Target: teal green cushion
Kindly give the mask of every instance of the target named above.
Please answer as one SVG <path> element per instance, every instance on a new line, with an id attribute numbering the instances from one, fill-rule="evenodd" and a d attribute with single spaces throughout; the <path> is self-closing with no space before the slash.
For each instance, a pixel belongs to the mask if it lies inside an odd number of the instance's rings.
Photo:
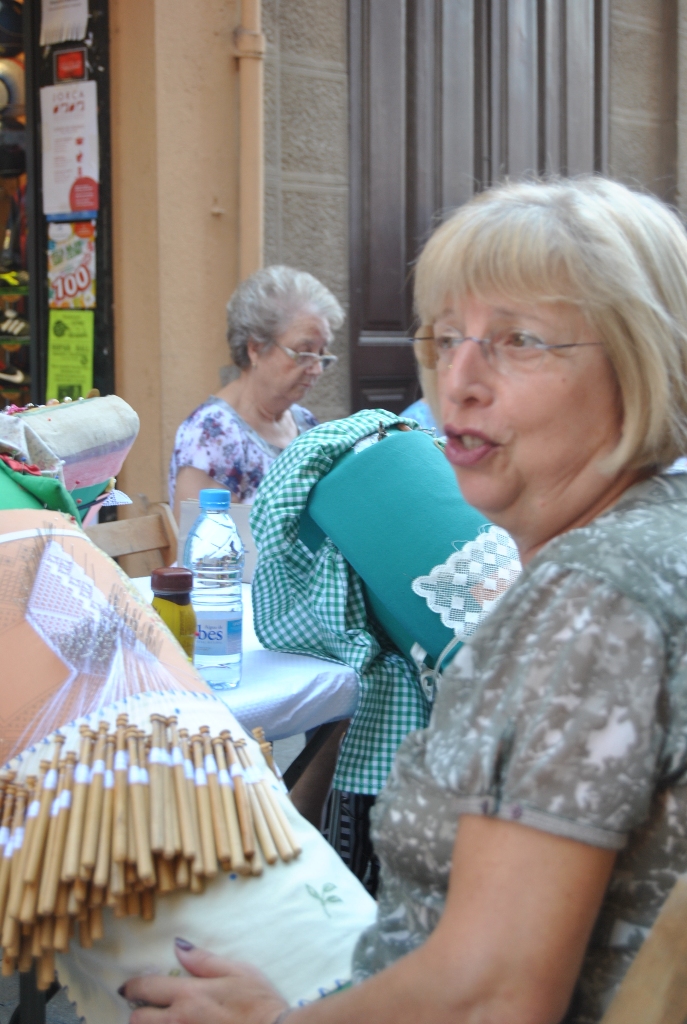
<path id="1" fill-rule="evenodd" d="M 370 608 L 391 639 L 407 656 L 416 641 L 434 660 L 455 635 L 411 588 L 412 580 L 447 560 L 453 552 L 475 538 L 488 521 L 465 502 L 459 490 L 453 470 L 431 437 L 419 431 L 391 431 L 385 439 L 357 453 L 352 449 L 339 458 L 312 490 L 299 535 L 314 550 L 319 542 L 317 528 L 329 537 L 363 580 Z"/>

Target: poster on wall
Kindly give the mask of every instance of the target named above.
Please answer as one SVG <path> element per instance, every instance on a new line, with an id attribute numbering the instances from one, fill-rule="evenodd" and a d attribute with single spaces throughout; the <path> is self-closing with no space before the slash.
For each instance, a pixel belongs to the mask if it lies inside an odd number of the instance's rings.
<path id="1" fill-rule="evenodd" d="M 40 45 L 45 46 L 85 38 L 88 18 L 88 0 L 42 0 L 41 9 L 41 22 Z"/>
<path id="2" fill-rule="evenodd" d="M 49 216 L 98 211 L 99 206 L 99 154 L 97 116 L 97 84 L 91 80 L 41 88 L 43 204 L 44 213 Z"/>
<path id="3" fill-rule="evenodd" d="M 96 220 L 91 219 L 74 222 L 52 222 L 48 224 L 48 304 L 51 309 L 93 309 L 96 304 Z"/>
<path id="4" fill-rule="evenodd" d="M 55 398 L 61 401 L 65 398 L 77 399 L 86 396 L 93 386 L 94 311 L 67 309 L 50 309 L 49 314 L 48 337 L 48 367 L 46 393 L 46 399 Z"/>

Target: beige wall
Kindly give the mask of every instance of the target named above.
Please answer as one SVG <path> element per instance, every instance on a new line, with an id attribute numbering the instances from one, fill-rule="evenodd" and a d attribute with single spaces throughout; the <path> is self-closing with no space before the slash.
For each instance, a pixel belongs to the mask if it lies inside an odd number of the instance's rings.
<path id="1" fill-rule="evenodd" d="M 224 306 L 238 279 L 238 75 L 232 36 L 241 12 L 236 0 L 110 0 L 112 85 L 115 366 L 117 393 L 132 405 L 141 417 L 141 432 L 120 477 L 120 484 L 139 504 L 167 499 L 167 468 L 176 428 L 191 410 L 218 387 L 218 368 L 228 360 L 224 335 Z"/>
<path id="2" fill-rule="evenodd" d="M 612 0 L 610 19 L 610 97 L 609 124 L 609 173 L 630 185 L 642 185 L 669 201 L 675 201 L 677 170 L 677 0 Z"/>
<path id="3" fill-rule="evenodd" d="M 346 310 L 348 303 L 348 92 L 347 69 L 347 0 L 262 0 L 263 29 L 267 42 L 265 65 L 265 263 L 285 263 L 312 273 L 330 288 Z M 308 405 L 322 421 L 347 415 L 350 410 L 349 387 L 348 332 L 345 324 L 332 346 L 341 361 L 323 376 L 308 399 Z"/>

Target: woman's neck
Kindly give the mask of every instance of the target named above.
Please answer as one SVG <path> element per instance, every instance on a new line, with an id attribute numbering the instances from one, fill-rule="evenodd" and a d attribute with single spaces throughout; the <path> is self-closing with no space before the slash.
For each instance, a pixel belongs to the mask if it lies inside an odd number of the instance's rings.
<path id="1" fill-rule="evenodd" d="M 286 430 L 289 435 L 293 432 L 293 418 L 289 412 L 290 404 L 285 399 L 274 396 L 266 395 L 255 387 L 255 379 L 249 370 L 242 370 L 240 376 L 216 392 L 216 396 L 227 402 L 258 434 L 275 444 L 280 444 L 282 431 Z"/>

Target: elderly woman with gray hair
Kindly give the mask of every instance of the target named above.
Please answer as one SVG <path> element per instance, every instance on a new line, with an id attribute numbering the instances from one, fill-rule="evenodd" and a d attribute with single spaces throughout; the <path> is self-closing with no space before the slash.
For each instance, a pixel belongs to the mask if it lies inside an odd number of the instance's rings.
<path id="1" fill-rule="evenodd" d="M 332 293 L 312 275 L 284 266 L 271 266 L 253 274 L 239 286 L 228 303 L 228 341 L 233 361 L 240 375 L 204 402 L 178 428 L 169 471 L 169 496 L 178 518 L 180 501 L 197 497 L 201 488 L 220 487 L 229 489 L 235 502 L 251 501 L 271 463 L 292 440 L 318 423 L 314 415 L 298 404 L 324 371 L 338 360 L 327 350 L 334 331 L 343 323 L 344 313 Z"/>

